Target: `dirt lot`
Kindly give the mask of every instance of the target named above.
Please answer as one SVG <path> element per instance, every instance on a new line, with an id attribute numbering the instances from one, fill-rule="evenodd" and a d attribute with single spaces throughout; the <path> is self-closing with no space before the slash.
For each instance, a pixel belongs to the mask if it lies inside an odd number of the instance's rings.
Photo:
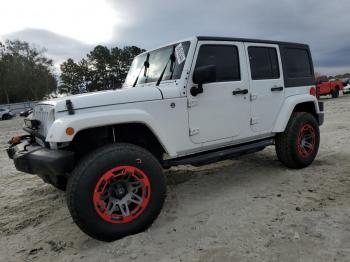
<path id="1" fill-rule="evenodd" d="M 110 243 L 99 242 L 84 235 L 73 222 L 66 207 L 64 194 L 45 184 L 37 177 L 17 172 L 2 150 L 6 148 L 5 142 L 19 131 L 23 120 L 18 118 L 10 121 L 0 121 L 0 261 L 130 261 L 311 261 L 350 261 L 350 96 L 336 99 L 325 99 L 326 116 L 324 125 L 321 129 L 321 145 L 319 154 L 314 164 L 307 169 L 296 171 L 287 169 L 277 161 L 273 146 L 259 153 L 201 168 L 184 167 L 172 170 L 168 175 L 168 197 L 162 213 L 150 229 L 143 233 Z"/>

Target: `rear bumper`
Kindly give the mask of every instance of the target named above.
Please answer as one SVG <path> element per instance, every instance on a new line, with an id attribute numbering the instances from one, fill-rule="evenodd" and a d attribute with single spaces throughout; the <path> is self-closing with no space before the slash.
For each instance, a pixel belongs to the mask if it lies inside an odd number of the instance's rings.
<path id="1" fill-rule="evenodd" d="M 324 122 L 324 102 L 320 102 L 319 100 L 318 104 L 319 108 L 318 119 L 318 123 L 320 127 Z"/>
<path id="2" fill-rule="evenodd" d="M 69 151 L 59 150 L 53 150 L 46 148 L 40 146 L 34 143 L 32 143 L 26 139 L 21 141 L 21 143 L 14 146 L 10 146 L 7 151 L 9 158 L 13 159 L 15 167 L 19 171 L 31 174 L 36 174 L 42 177 L 53 176 L 61 176 L 66 174 L 73 170 L 74 166 L 74 153 Z"/>

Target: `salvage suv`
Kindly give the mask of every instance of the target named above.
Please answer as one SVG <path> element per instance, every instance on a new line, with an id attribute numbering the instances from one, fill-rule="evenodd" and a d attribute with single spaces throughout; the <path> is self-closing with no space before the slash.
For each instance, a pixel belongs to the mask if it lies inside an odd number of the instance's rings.
<path id="1" fill-rule="evenodd" d="M 66 192 L 68 208 L 76 224 L 86 233 L 94 238 L 109 241 L 140 232 L 149 227 L 161 211 L 166 195 L 166 183 L 163 170 L 178 165 L 189 165 L 199 166 L 259 151 L 270 145 L 275 146 L 278 159 L 287 167 L 295 169 L 305 168 L 313 162 L 318 151 L 320 139 L 319 127 L 324 120 L 323 103 L 317 101 L 313 65 L 309 47 L 305 44 L 233 38 L 200 36 L 170 44 L 138 55 L 133 61 L 122 89 L 77 95 L 39 103 L 35 107 L 33 113 L 25 122 L 24 129 L 29 135 L 11 138 L 8 154 L 19 171 L 38 175 L 45 181 Z"/>

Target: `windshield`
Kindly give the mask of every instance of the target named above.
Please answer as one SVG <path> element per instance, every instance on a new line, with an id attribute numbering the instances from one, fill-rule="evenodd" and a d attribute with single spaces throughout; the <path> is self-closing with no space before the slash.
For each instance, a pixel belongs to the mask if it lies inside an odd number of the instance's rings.
<path id="1" fill-rule="evenodd" d="M 134 82 L 138 77 L 137 84 L 141 84 L 155 82 L 158 80 L 168 62 L 171 55 L 175 45 L 175 54 L 176 60 L 173 67 L 173 75 L 171 72 L 172 69 L 169 63 L 162 79 L 163 80 L 179 79 L 181 76 L 187 55 L 189 48 L 191 42 L 187 41 L 167 46 L 138 56 L 134 59 L 130 68 L 124 84 L 125 87 L 129 86 L 133 86 Z M 147 59 L 147 54 L 149 54 L 149 67 L 146 71 L 146 76 L 145 73 L 145 68 L 144 64 Z"/>

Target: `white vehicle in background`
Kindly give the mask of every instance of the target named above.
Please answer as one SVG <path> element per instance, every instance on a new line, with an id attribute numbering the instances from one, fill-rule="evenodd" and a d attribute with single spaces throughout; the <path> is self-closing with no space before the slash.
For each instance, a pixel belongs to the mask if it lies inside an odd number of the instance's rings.
<path id="1" fill-rule="evenodd" d="M 278 159 L 288 168 L 304 168 L 311 164 L 317 155 L 320 139 L 319 127 L 324 121 L 323 102 L 317 102 L 313 64 L 309 47 L 303 44 L 235 38 L 200 36 L 177 42 L 141 54 L 134 59 L 122 89 L 79 95 L 38 103 L 29 119 L 25 119 L 27 136 L 13 138 L 7 152 L 18 170 L 39 176 L 56 187 L 66 191 L 68 208 L 76 224 L 87 234 L 97 239 L 109 241 L 140 232 L 149 227 L 161 211 L 166 195 L 166 183 L 163 170 L 172 166 L 189 164 L 198 166 L 262 150 L 268 146 L 275 146 Z"/>
<path id="2" fill-rule="evenodd" d="M 348 85 L 343 88 L 343 94 L 349 94 L 350 92 L 350 82 Z"/>
<path id="3" fill-rule="evenodd" d="M 3 108 L 0 108 L 0 120 L 7 120 L 12 118 L 16 116 L 15 115 L 11 110 Z"/>

